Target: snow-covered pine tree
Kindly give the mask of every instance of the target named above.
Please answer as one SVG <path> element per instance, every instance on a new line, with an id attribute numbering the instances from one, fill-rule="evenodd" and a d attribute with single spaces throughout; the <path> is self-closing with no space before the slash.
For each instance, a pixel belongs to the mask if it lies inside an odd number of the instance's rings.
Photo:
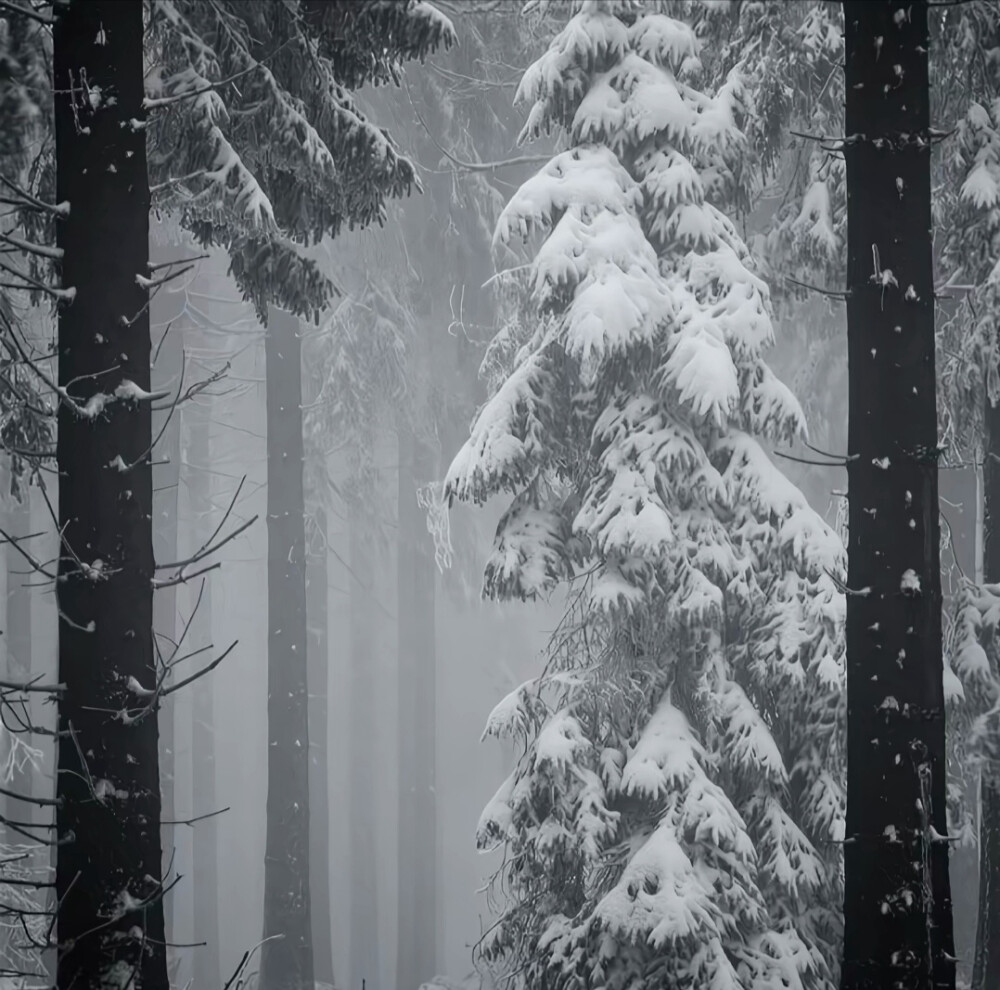
<path id="1" fill-rule="evenodd" d="M 420 188 L 413 164 L 399 153 L 391 136 L 360 112 L 352 90 L 397 81 L 404 61 L 427 56 L 456 38 L 451 24 L 431 3 L 414 0 L 365 0 L 347 5 L 305 0 L 274 4 L 268 0 L 150 0 L 147 37 L 151 68 L 147 78 L 154 205 L 177 214 L 204 244 L 222 244 L 230 255 L 232 276 L 264 320 L 268 303 L 307 318 L 322 312 L 334 292 L 334 283 L 302 249 L 343 230 L 386 220 L 385 202 Z"/>
<path id="2" fill-rule="evenodd" d="M 697 35 L 688 24 L 630 0 L 584 0 L 541 58 L 526 71 L 517 96 L 531 105 L 523 139 L 563 127 L 570 145 L 516 192 L 497 224 L 496 243 L 539 235 L 527 268 L 538 325 L 475 422 L 447 477 L 448 496 L 480 502 L 503 490 L 513 494 L 486 569 L 486 594 L 531 599 L 570 584 L 570 607 L 542 676 L 520 687 L 493 711 L 486 733 L 520 737 L 525 753 L 482 816 L 479 842 L 506 844 L 503 913 L 481 947 L 486 955 L 512 961 L 526 986 L 832 987 L 840 941 L 837 846 L 843 811 L 840 752 L 843 599 L 833 576 L 844 571 L 843 545 L 770 461 L 761 443 L 789 440 L 804 431 L 802 409 L 762 359 L 772 337 L 769 294 L 725 208 L 741 195 L 739 158 L 750 150 L 739 125 L 748 104 L 739 64 L 711 95 L 704 88 Z"/>
<path id="3" fill-rule="evenodd" d="M 997 320 L 1000 315 L 1000 270 L 996 263 L 1000 218 L 1000 81 L 995 59 L 1000 45 L 1000 17 L 995 3 L 976 2 L 933 12 L 932 27 L 936 29 L 940 84 L 935 95 L 946 106 L 937 119 L 958 121 L 953 140 L 943 145 L 936 162 L 944 180 L 939 183 L 933 218 L 941 247 L 938 283 L 963 285 L 958 302 L 943 302 L 947 319 L 939 321 L 939 401 L 944 413 L 942 440 L 950 461 L 975 463 L 980 478 L 976 537 L 983 553 L 977 575 L 962 575 L 947 646 L 953 670 L 949 731 L 954 766 L 950 803 L 961 818 L 949 823 L 951 833 L 975 834 L 973 816 L 962 800 L 970 790 L 979 792 L 979 864 L 978 918 L 972 972 L 973 990 L 986 990 L 1000 980 L 1000 901 L 993 878 L 1000 867 L 1000 780 L 997 773 L 1000 736 L 996 705 L 1000 695 L 998 640 L 1000 557 L 1000 473 L 995 459 L 1000 446 L 1000 377 Z"/>

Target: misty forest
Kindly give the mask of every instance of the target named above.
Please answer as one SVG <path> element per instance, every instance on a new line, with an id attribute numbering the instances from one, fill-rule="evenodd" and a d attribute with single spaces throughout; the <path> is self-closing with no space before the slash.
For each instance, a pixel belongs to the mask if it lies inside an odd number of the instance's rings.
<path id="1" fill-rule="evenodd" d="M 1000 0 L 0 0 L 0 990 L 998 990 L 1000 986 Z"/>

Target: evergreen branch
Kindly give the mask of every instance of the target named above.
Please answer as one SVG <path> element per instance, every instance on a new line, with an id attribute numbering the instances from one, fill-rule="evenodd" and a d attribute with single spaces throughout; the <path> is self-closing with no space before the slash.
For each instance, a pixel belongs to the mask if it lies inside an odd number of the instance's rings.
<path id="1" fill-rule="evenodd" d="M 172 185 L 189 181 L 207 174 L 207 169 L 199 169 L 185 176 L 168 179 L 163 182 L 150 187 L 150 194 L 152 196 Z"/>
<path id="2" fill-rule="evenodd" d="M 40 13 L 32 8 L 23 6 L 10 0 L 0 0 L 0 11 L 6 11 L 13 14 L 18 14 L 26 17 L 44 26 L 51 27 L 54 23 L 54 19 Z"/>
<path id="3" fill-rule="evenodd" d="M 142 103 L 143 109 L 148 111 L 162 108 L 214 91 L 232 82 L 249 74 L 259 68 L 263 68 L 265 62 L 272 58 L 295 39 L 290 38 L 279 45 L 272 52 L 243 69 L 236 72 L 225 78 L 198 88 L 168 97 L 159 98 L 145 97 Z"/>

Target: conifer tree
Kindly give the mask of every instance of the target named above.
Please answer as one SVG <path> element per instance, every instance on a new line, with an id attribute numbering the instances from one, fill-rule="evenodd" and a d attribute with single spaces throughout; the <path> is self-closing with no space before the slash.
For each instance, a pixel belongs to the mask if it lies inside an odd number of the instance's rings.
<path id="1" fill-rule="evenodd" d="M 732 67 L 710 95 L 697 37 L 690 24 L 628 2 L 586 0 L 521 82 L 517 97 L 530 105 L 524 139 L 564 127 L 570 145 L 516 192 L 497 223 L 496 244 L 533 239 L 527 279 L 537 319 L 447 475 L 450 496 L 479 502 L 502 490 L 513 494 L 486 569 L 486 594 L 534 599 L 569 581 L 572 603 L 542 676 L 516 690 L 492 713 L 486 733 L 521 737 L 526 753 L 482 816 L 479 841 L 507 845 L 503 880 L 512 897 L 482 948 L 544 986 L 833 986 L 839 937 L 836 839 L 840 838 L 839 735 L 843 600 L 833 579 L 844 566 L 840 541 L 773 466 L 760 442 L 785 442 L 804 431 L 801 407 L 763 361 L 773 335 L 768 291 L 725 209 L 746 199 L 748 141 L 740 128 L 749 100 L 740 64 Z"/>
<path id="2" fill-rule="evenodd" d="M 955 604 L 946 657 L 958 678 L 951 684 L 949 718 L 953 767 L 951 833 L 974 833 L 974 815 L 962 800 L 970 782 L 979 790 L 979 864 L 978 920 L 971 981 L 975 990 L 986 990 L 1000 974 L 1000 903 L 993 878 L 1000 863 L 1000 804 L 995 759 L 998 724 L 992 710 L 1000 693 L 997 659 L 995 589 L 1000 573 L 996 560 L 998 495 L 995 456 L 1000 430 L 996 412 L 1000 385 L 996 329 L 998 274 L 995 254 L 1000 198 L 1000 144 L 996 100 L 1000 93 L 1000 79 L 992 62 L 980 53 L 995 50 L 1000 42 L 1000 19 L 994 4 L 975 3 L 933 13 L 932 68 L 938 64 L 935 117 L 958 120 L 953 140 L 943 145 L 936 162 L 943 175 L 934 204 L 934 222 L 940 245 L 939 283 L 960 282 L 966 288 L 939 328 L 939 393 L 942 410 L 942 442 L 949 460 L 975 462 L 982 477 L 982 575 L 963 576 Z"/>

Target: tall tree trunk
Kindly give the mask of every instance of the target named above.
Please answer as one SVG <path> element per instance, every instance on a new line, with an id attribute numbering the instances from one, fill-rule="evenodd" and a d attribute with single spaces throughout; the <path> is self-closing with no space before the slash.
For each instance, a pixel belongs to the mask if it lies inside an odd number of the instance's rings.
<path id="1" fill-rule="evenodd" d="M 6 567 L 6 624 L 3 632 L 6 643 L 7 669 L 8 677 L 14 682 L 27 682 L 31 677 L 32 644 L 31 639 L 32 596 L 26 583 L 33 580 L 29 564 L 12 546 L 5 547 Z M 15 537 L 26 537 L 31 531 L 30 490 L 22 478 L 19 500 L 11 499 L 7 526 L 9 534 Z M 11 787 L 20 793 L 46 797 L 52 797 L 35 777 L 30 765 L 15 765 L 15 772 Z M 27 818 L 31 807 L 21 804 L 8 804 L 14 819 Z M 27 703 L 18 709 L 19 720 L 31 726 L 33 716 Z M 19 741 L 32 745 L 31 732 L 14 731 L 13 735 Z M 22 729 L 16 720 L 7 717 L 8 730 Z M 39 820 L 52 820 L 47 808 Z"/>
<path id="2" fill-rule="evenodd" d="M 284 935 L 263 945 L 260 978 L 261 990 L 313 990 L 309 876 L 308 709 L 303 470 L 304 466 L 301 379 L 301 345 L 298 319 L 274 308 L 270 310 L 265 339 L 267 431 L 268 627 L 268 785 L 266 813 L 264 936 Z"/>
<path id="3" fill-rule="evenodd" d="M 167 409 L 154 416 L 154 436 L 162 434 L 154 451 L 153 532 L 153 549 L 156 563 L 163 564 L 178 560 L 178 526 L 177 517 L 180 468 L 180 413 L 178 409 Z M 159 712 L 162 821 L 169 822 L 176 820 L 175 780 L 175 707 L 173 696 L 162 699 Z M 153 602 L 154 655 L 158 662 L 169 660 L 176 638 L 177 588 L 171 585 L 156 591 Z M 172 391 L 178 388 L 183 348 L 181 330 L 175 326 L 169 330 L 159 349 L 151 375 L 156 391 Z M 160 292 L 150 303 L 150 312 L 153 322 L 165 328 L 170 325 L 173 314 L 163 312 L 162 302 L 173 303 L 172 295 Z M 164 922 L 167 943 L 174 943 L 175 890 L 167 893 L 164 903 Z M 165 864 L 173 859 L 175 825 L 163 825 L 161 833 Z M 168 961 L 177 954 L 168 947 Z"/>
<path id="4" fill-rule="evenodd" d="M 218 860 L 219 850 L 217 817 L 211 817 L 195 823 L 193 836 L 194 932 L 196 941 L 206 943 L 193 951 L 194 990 L 221 987 Z M 186 405 L 185 415 L 189 422 L 185 467 L 190 514 L 188 555 L 198 549 L 213 531 L 212 521 L 210 440 L 211 400 L 204 395 Z M 193 792 L 200 806 L 192 809 L 196 815 L 216 810 L 216 753 L 213 674 L 199 680 L 193 699 L 191 740 L 193 749 Z M 212 585 L 209 579 L 204 586 L 200 603 L 191 621 L 190 642 L 195 650 L 212 644 Z"/>
<path id="5" fill-rule="evenodd" d="M 1000 986 L 1000 837 L 1000 783 L 993 768 L 982 773 L 980 781 L 979 857 L 979 905 L 972 985 L 973 990 L 990 990 Z M 984 411 L 984 464 L 982 470 L 982 581 L 988 583 L 1000 582 L 1000 404 L 993 406 L 987 398 Z"/>
<path id="6" fill-rule="evenodd" d="M 156 677 L 152 640 L 153 578 L 150 383 L 148 291 L 138 280 L 147 276 L 149 195 L 144 128 L 132 124 L 143 119 L 143 5 L 136 0 L 59 0 L 53 29 L 57 197 L 69 210 L 56 224 L 64 290 L 73 292 L 72 304 L 61 307 L 58 319 L 58 382 L 70 398 L 60 404 L 58 417 L 59 521 L 63 548 L 59 557 L 59 680 L 66 686 L 59 699 L 57 836 L 58 956 L 58 986 L 83 990 L 134 984 L 142 990 L 167 990 L 162 894 L 157 717 L 144 708 Z M 131 719 L 109 717 L 108 710 L 134 713 Z"/>
<path id="7" fill-rule="evenodd" d="M 398 576 L 399 780 L 399 826 L 397 986 L 418 987 L 437 973 L 437 839 L 435 778 L 436 704 L 435 598 L 436 570 L 432 544 L 416 494 L 417 487 L 434 479 L 435 460 L 432 449 L 401 424 L 398 433 Z"/>
<path id="8" fill-rule="evenodd" d="M 314 974 L 317 982 L 333 985 L 332 921 L 330 897 L 330 832 L 327 710 L 328 706 L 329 652 L 327 597 L 328 589 L 327 562 L 327 519 L 325 510 L 317 500 L 311 508 L 317 536 L 306 561 L 306 606 L 308 626 L 308 660 L 310 752 L 310 884 Z"/>
<path id="9" fill-rule="evenodd" d="M 367 541 L 362 513 L 352 509 L 349 513 L 350 541 L 350 739 L 351 743 L 350 840 L 350 989 L 361 990 L 363 981 L 368 987 L 377 987 L 379 959 L 376 859 L 374 838 L 376 815 L 372 738 L 376 722 L 374 676 L 375 662 L 374 569 L 371 549 Z"/>
<path id="10" fill-rule="evenodd" d="M 954 988 L 955 972 L 947 842 L 933 839 L 946 834 L 946 782 L 939 547 L 934 311 L 931 240 L 927 3 L 910 0 L 852 0 L 845 5 L 848 226 L 849 466 L 849 555 L 847 609 L 848 776 L 843 987 L 847 990 Z"/>

